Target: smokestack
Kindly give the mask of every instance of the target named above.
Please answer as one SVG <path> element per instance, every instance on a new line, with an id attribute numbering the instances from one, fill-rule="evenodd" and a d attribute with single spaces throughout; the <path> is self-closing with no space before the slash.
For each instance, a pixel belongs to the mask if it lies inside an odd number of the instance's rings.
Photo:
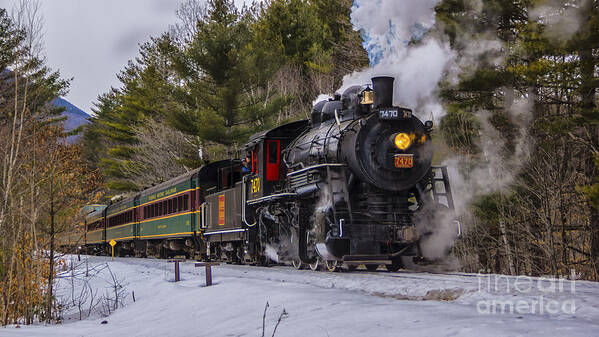
<path id="1" fill-rule="evenodd" d="M 374 108 L 382 108 L 391 107 L 393 102 L 393 90 L 394 78 L 381 76 L 382 77 L 375 77 L 371 79 L 373 84 L 374 96 Z"/>

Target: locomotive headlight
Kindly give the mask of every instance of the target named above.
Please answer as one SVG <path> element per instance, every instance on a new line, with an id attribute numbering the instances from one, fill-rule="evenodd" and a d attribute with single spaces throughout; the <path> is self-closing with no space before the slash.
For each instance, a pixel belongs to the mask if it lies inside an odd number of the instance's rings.
<path id="1" fill-rule="evenodd" d="M 411 139 L 409 135 L 405 133 L 401 132 L 403 133 L 399 133 L 395 136 L 394 141 L 396 147 L 401 150 L 405 150 L 410 147 L 411 143 Z"/>

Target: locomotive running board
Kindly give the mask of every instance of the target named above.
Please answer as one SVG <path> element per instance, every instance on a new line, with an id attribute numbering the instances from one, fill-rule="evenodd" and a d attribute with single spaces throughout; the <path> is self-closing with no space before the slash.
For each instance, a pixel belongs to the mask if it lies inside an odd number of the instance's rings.
<path id="1" fill-rule="evenodd" d="M 208 236 L 212 235 L 223 234 L 235 233 L 244 232 L 248 230 L 246 229 L 231 229 L 229 230 L 224 230 L 211 232 L 207 232 L 203 233 L 204 236 Z"/>
<path id="2" fill-rule="evenodd" d="M 371 260 L 355 261 L 351 260 L 353 261 L 344 261 L 345 264 L 350 265 L 372 264 L 386 264 L 384 265 L 392 264 L 392 261 L 390 260 Z"/>
<path id="3" fill-rule="evenodd" d="M 390 255 L 347 255 L 343 257 L 343 262 L 349 265 L 370 264 L 392 264 L 391 257 Z"/>

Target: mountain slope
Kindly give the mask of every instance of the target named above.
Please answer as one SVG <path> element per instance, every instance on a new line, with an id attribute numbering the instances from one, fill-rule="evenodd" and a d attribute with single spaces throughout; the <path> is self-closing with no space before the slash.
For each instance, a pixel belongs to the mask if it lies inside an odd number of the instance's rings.
<path id="1" fill-rule="evenodd" d="M 62 115 L 68 117 L 64 124 L 65 131 L 69 131 L 73 130 L 82 125 L 89 123 L 89 119 L 91 116 L 66 100 L 64 98 L 58 97 L 51 103 L 58 107 L 64 107 L 65 109 Z M 69 143 L 75 142 L 80 136 L 72 136 L 67 139 Z"/>

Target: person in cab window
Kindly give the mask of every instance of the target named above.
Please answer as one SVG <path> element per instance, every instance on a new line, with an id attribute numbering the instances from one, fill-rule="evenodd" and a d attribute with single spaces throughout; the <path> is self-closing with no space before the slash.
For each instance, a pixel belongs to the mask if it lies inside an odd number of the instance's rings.
<path id="1" fill-rule="evenodd" d="M 242 162 L 243 168 L 242 166 L 242 171 L 244 174 L 248 174 L 252 172 L 251 161 L 249 156 L 246 156 L 243 160 L 242 158 Z"/>

